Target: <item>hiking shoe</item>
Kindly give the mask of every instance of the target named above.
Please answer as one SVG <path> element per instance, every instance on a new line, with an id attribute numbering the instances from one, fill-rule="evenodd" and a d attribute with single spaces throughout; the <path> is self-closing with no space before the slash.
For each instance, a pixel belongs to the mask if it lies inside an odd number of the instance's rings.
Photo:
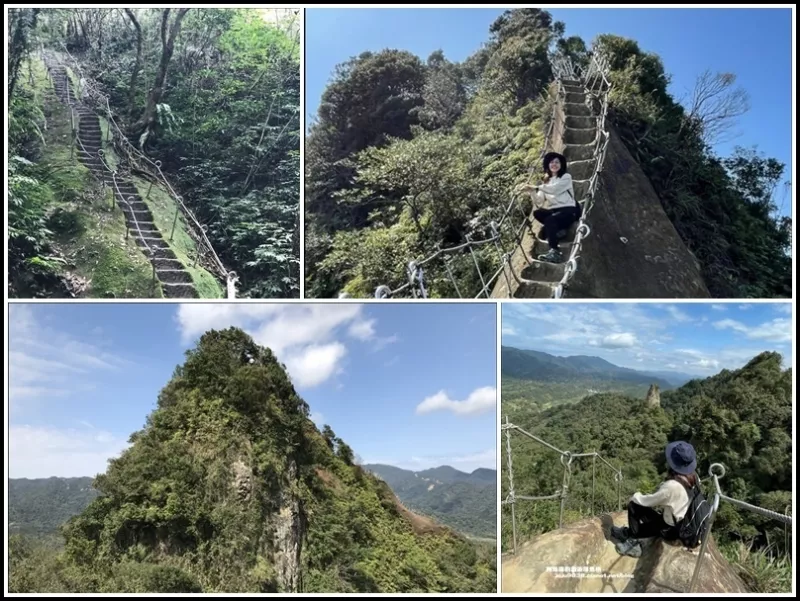
<path id="1" fill-rule="evenodd" d="M 627 541 L 630 537 L 630 533 L 627 527 L 612 526 L 610 534 L 611 534 L 611 538 L 619 542 Z"/>
<path id="2" fill-rule="evenodd" d="M 545 255 L 540 255 L 539 259 L 542 261 L 552 263 L 560 263 L 562 259 L 561 252 L 555 249 L 550 249 Z"/>
<path id="3" fill-rule="evenodd" d="M 635 539 L 629 539 L 623 542 L 619 542 L 615 544 L 615 548 L 620 555 L 628 556 L 636 558 L 641 557 L 642 553 L 642 549 L 639 540 Z"/>

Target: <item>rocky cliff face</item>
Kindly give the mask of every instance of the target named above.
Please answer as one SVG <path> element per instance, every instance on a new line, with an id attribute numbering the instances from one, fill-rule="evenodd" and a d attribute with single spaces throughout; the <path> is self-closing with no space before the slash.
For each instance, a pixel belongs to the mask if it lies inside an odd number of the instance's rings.
<path id="1" fill-rule="evenodd" d="M 683 593 L 688 590 L 698 555 L 698 550 L 689 551 L 679 544 L 650 539 L 644 542 L 642 557 L 634 558 L 619 555 L 610 539 L 611 523 L 620 526 L 627 524 L 627 515 L 623 511 L 612 514 L 585 520 L 539 536 L 519 546 L 516 555 L 510 554 L 504 556 L 502 562 L 502 593 Z M 741 593 L 748 592 L 744 584 L 717 549 L 712 537 L 702 565 L 696 593 Z"/>

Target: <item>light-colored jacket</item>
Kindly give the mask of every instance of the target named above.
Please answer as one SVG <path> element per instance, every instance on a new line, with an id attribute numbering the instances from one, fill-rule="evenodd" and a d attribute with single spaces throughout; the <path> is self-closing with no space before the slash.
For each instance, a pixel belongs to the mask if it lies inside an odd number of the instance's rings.
<path id="1" fill-rule="evenodd" d="M 550 182 L 537 186 L 537 204 L 540 208 L 555 209 L 570 207 L 576 207 L 574 196 L 573 181 L 570 173 L 566 173 L 561 177 L 551 178 Z"/>
<path id="2" fill-rule="evenodd" d="M 655 493 L 648 495 L 643 495 L 637 492 L 632 497 L 633 502 L 646 507 L 656 507 L 663 508 L 663 518 L 668 525 L 677 525 L 684 517 L 689 506 L 690 502 L 689 495 L 685 487 L 679 482 L 675 480 L 665 480 Z"/>

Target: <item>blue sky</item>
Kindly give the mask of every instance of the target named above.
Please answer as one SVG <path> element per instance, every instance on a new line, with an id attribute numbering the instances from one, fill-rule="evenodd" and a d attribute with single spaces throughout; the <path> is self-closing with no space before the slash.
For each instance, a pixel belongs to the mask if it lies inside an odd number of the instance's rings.
<path id="1" fill-rule="evenodd" d="M 9 309 L 10 476 L 15 477 L 92 476 L 105 469 L 106 461 L 126 447 L 129 434 L 143 426 L 147 415 L 155 408 L 157 395 L 193 343 L 205 330 L 233 325 L 244 328 L 260 343 L 271 347 L 285 364 L 300 395 L 309 403 L 317 424 L 327 423 L 353 448 L 363 462 L 384 462 L 415 470 L 446 464 L 469 472 L 478 467 L 495 467 L 496 361 L 496 306 L 487 304 L 417 305 L 388 303 L 379 305 L 193 304 L 13 304 Z"/>
<path id="2" fill-rule="evenodd" d="M 645 303 L 587 304 L 533 304 L 507 303 L 502 307 L 502 345 L 541 351 L 559 356 L 592 355 L 601 357 L 619 366 L 640 370 L 674 371 L 702 377 L 713 375 L 725 368 L 737 369 L 762 351 L 777 351 L 783 355 L 785 368 L 792 365 L 792 303 L 714 304 L 706 303 L 658 304 Z"/>
<path id="3" fill-rule="evenodd" d="M 662 58 L 666 71 L 673 76 L 670 92 L 677 98 L 688 98 L 698 75 L 706 69 L 737 73 L 737 83 L 750 94 L 751 110 L 740 119 L 737 130 L 741 135 L 716 149 L 721 156 L 728 156 L 734 145 L 757 146 L 759 151 L 786 164 L 785 179 L 791 179 L 792 159 L 792 9 L 745 9 L 741 8 L 705 9 L 665 9 L 643 8 L 596 9 L 556 8 L 548 11 L 566 24 L 566 35 L 578 35 L 588 43 L 599 33 L 612 33 L 636 40 L 644 51 L 654 52 Z M 337 64 L 368 50 L 379 51 L 385 48 L 405 49 L 425 60 L 431 52 L 441 48 L 449 60 L 462 61 L 489 39 L 489 27 L 504 9 L 340 9 L 312 8 L 305 11 L 305 87 L 307 123 L 317 110 L 321 96 Z M 791 213 L 791 201 L 787 198 L 783 213 Z"/>

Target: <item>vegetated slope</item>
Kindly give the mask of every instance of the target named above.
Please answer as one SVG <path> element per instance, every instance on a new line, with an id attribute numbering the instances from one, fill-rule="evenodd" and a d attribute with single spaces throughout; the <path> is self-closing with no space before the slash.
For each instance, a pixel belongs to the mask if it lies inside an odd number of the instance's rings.
<path id="1" fill-rule="evenodd" d="M 9 275 L 13 296 L 87 295 L 138 298 L 161 295 L 152 291 L 149 267 L 132 239 L 127 239 L 123 222 L 103 213 L 102 187 L 84 179 L 86 168 L 72 173 L 64 167 L 72 142 L 68 112 L 52 121 L 29 87 L 41 87 L 35 64 L 31 78 L 28 66 L 41 53 L 59 53 L 68 63 L 73 84 L 89 84 L 98 94 L 78 94 L 83 105 L 99 117 L 107 160 L 133 183 L 122 193 L 137 193 L 148 204 L 150 232 L 158 230 L 190 275 L 200 297 L 224 297 L 215 278 L 196 277 L 202 270 L 184 220 L 179 216 L 174 233 L 175 195 L 153 186 L 139 172 L 127 173 L 125 162 L 116 163 L 113 150 L 122 158 L 133 145 L 159 163 L 171 186 L 196 216 L 227 271 L 236 273 L 238 297 L 291 297 L 299 294 L 299 36 L 297 11 L 278 22 L 263 9 L 11 9 L 10 115 L 11 191 Z M 78 208 L 92 212 L 76 226 L 74 215 L 52 222 L 53 198 L 58 203 L 77 198 Z M 121 133 L 112 127 L 114 144 L 107 143 L 106 99 Z M 40 160 L 52 148 L 60 153 L 59 160 Z M 60 127 L 54 144 L 47 131 Z M 201 237 L 196 225 L 193 237 Z"/>
<path id="2" fill-rule="evenodd" d="M 560 357 L 537 351 L 504 346 L 501 350 L 502 380 L 502 394 L 504 407 L 510 403 L 533 403 L 542 408 L 561 403 L 577 401 L 590 394 L 601 392 L 614 392 L 643 398 L 652 384 L 658 385 L 661 390 L 667 390 L 673 387 L 668 381 L 650 373 L 617 366 L 599 357 L 583 356 Z"/>
<path id="3" fill-rule="evenodd" d="M 792 500 L 792 370 L 783 368 L 781 355 L 765 351 L 739 370 L 725 370 L 710 378 L 694 380 L 683 387 L 663 393 L 660 408 L 648 408 L 643 400 L 612 394 L 593 395 L 579 402 L 542 411 L 528 405 L 515 405 L 509 413 L 510 420 L 561 449 L 573 452 L 598 452 L 624 472 L 620 498 L 623 506 L 634 491 L 652 492 L 667 472 L 662 450 L 669 440 L 685 439 L 695 446 L 698 453 L 698 472 L 704 478 L 712 462 L 724 463 L 728 474 L 720 483 L 726 495 L 783 513 Z M 785 550 L 784 526 L 723 502 L 714 524 L 715 539 L 731 553 L 732 543 L 740 541 L 760 549 L 781 555 Z M 533 496 L 552 494 L 562 485 L 563 469 L 555 453 L 512 433 L 513 463 L 516 493 Z M 593 499 L 591 459 L 573 462 L 567 506 L 566 522 L 603 511 L 617 510 L 619 498 L 611 473 L 598 462 Z M 521 540 L 558 527 L 558 502 L 518 502 L 515 512 Z M 510 516 L 504 509 L 502 544 L 508 550 L 511 541 Z M 506 458 L 502 455 L 504 495 L 507 491 Z"/>
<path id="4" fill-rule="evenodd" d="M 496 538 L 496 518 L 497 514 L 496 489 L 496 470 L 480 469 L 468 474 L 447 466 L 443 466 L 416 472 L 387 465 L 375 464 L 364 464 L 362 468 L 375 474 L 387 483 L 405 506 L 414 511 L 429 516 L 442 523 L 468 535 L 483 538 Z"/>
<path id="5" fill-rule="evenodd" d="M 538 170 L 545 126 L 552 109 L 542 98 L 553 77 L 548 54 L 555 49 L 581 66 L 588 64 L 587 42 L 576 36 L 565 36 L 567 24 L 554 21 L 546 10 L 528 8 L 505 11 L 491 26 L 486 44 L 461 63 L 449 62 L 440 50 L 423 59 L 398 49 L 362 53 L 338 68 L 322 97 L 317 117 L 306 140 L 306 274 L 309 296 L 335 297 L 341 290 L 358 297 L 372 297 L 380 284 L 395 289 L 407 283 L 407 264 L 435 253 L 440 248 L 489 237 L 491 222 L 500 220 L 515 186 L 528 178 L 530 169 Z M 699 263 L 704 285 L 714 297 L 789 297 L 791 293 L 791 219 L 777 215 L 778 189 L 786 166 L 748 150 L 736 149 L 732 157 L 717 157 L 712 149 L 714 131 L 732 125 L 732 119 L 700 106 L 680 106 L 667 91 L 669 76 L 659 57 L 641 49 L 634 40 L 603 34 L 597 40 L 611 67 L 610 126 L 653 188 L 674 230 Z M 447 266 L 439 260 L 425 264 L 426 289 L 431 297 L 475 296 L 483 287 L 474 260 L 486 278 L 500 266 L 498 250 L 490 243 L 456 256 Z M 696 98 L 712 97 L 714 105 L 739 108 L 740 93 L 731 74 L 714 74 L 698 80 Z M 621 245 L 612 227 L 600 232 Z M 618 277 L 624 277 L 624 267 L 616 265 Z M 508 253 L 514 241 L 504 240 Z M 603 202 L 615 202 L 612 193 Z M 601 266 L 603 257 L 592 257 Z"/>
<path id="6" fill-rule="evenodd" d="M 324 437 L 309 418 L 308 405 L 296 395 L 287 375 L 270 350 L 256 345 L 243 331 L 233 328 L 205 333 L 161 393 L 144 429 L 131 435 L 131 445 L 93 484 L 101 495 L 64 527 L 65 549 L 62 556 L 45 561 L 19 542 L 11 561 L 11 590 L 34 590 L 153 592 L 402 591 L 491 591 L 497 585 L 493 551 L 477 547 L 453 532 L 407 513 L 387 485 L 353 464 L 353 451 L 328 428 Z"/>
<path id="7" fill-rule="evenodd" d="M 8 482 L 8 533 L 31 533 L 40 534 L 57 533 L 60 526 L 70 518 L 84 510 L 98 493 L 92 486 L 92 478 L 85 477 L 77 478 L 64 478 L 53 477 L 39 479 L 11 478 Z"/>

